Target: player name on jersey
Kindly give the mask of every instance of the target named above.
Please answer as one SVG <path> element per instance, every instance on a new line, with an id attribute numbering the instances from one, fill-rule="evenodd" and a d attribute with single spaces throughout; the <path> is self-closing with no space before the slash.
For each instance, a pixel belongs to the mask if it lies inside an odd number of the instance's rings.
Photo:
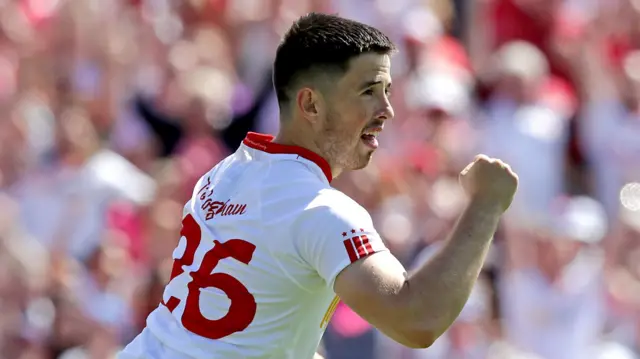
<path id="1" fill-rule="evenodd" d="M 212 199 L 213 191 L 211 187 L 211 178 L 207 176 L 206 182 L 198 192 L 202 201 L 201 209 L 206 212 L 205 216 L 205 220 L 209 220 L 217 216 L 228 216 L 241 215 L 245 213 L 247 205 L 245 204 L 230 203 L 230 199 L 224 202 Z"/>
<path id="2" fill-rule="evenodd" d="M 201 209 L 206 210 L 205 220 L 210 220 L 218 215 L 223 216 L 228 216 L 241 215 L 246 213 L 247 204 L 238 204 L 230 203 L 230 199 L 225 202 L 218 201 L 214 201 L 208 198 L 203 204 Z"/>

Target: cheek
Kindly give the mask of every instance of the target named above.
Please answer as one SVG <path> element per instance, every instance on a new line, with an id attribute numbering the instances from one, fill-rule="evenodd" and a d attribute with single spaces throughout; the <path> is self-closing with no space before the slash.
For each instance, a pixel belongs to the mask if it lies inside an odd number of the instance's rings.
<path id="1" fill-rule="evenodd" d="M 367 122 L 366 111 L 362 107 L 355 104 L 350 104 L 343 106 L 336 106 L 329 114 L 328 123 L 332 130 L 340 132 L 340 135 L 345 137 L 352 136 L 354 132 L 361 131 Z"/>
<path id="2" fill-rule="evenodd" d="M 343 134 L 344 138 L 348 139 L 349 142 L 358 142 L 360 138 L 362 130 L 366 125 L 366 121 L 363 121 L 364 116 L 357 116 L 355 113 L 351 118 L 345 119 L 344 123 Z"/>
<path id="3" fill-rule="evenodd" d="M 364 101 L 360 101 L 353 104 L 347 113 L 349 121 L 348 122 L 350 127 L 354 130 L 361 131 L 368 123 L 372 116 L 372 107 Z"/>

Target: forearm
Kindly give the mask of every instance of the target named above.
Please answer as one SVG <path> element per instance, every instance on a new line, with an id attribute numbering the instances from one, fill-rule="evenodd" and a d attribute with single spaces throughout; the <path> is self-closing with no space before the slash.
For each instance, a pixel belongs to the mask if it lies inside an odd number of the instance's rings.
<path id="1" fill-rule="evenodd" d="M 466 302 L 480 273 L 498 224 L 502 211 L 494 206 L 475 201 L 468 205 L 455 226 L 448 241 L 444 246 L 433 258 L 410 275 L 403 290 L 404 302 L 408 312 L 406 317 L 413 321 L 412 326 L 423 335 L 429 335 L 433 341 L 444 332 L 458 316 Z"/>

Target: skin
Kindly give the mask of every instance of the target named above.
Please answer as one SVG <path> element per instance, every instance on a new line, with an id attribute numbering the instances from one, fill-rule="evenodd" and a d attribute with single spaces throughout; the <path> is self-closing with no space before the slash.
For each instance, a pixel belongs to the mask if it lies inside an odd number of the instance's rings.
<path id="1" fill-rule="evenodd" d="M 386 121 L 394 117 L 393 109 L 389 101 L 389 92 L 391 85 L 391 61 L 389 56 L 373 53 L 367 53 L 351 60 L 347 72 L 339 75 L 331 74 L 324 80 L 315 81 L 299 88 L 295 97 L 295 102 L 289 104 L 288 111 L 283 111 L 282 129 L 274 142 L 307 148 L 321 155 L 329 163 L 334 179 L 345 170 L 362 169 L 368 165 L 375 150 L 362 141 L 361 136 L 365 130 L 376 128 L 382 129 Z"/>

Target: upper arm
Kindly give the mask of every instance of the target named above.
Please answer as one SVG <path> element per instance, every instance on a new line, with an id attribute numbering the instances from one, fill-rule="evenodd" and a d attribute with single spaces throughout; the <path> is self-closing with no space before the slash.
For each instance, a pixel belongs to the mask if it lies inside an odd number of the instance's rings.
<path id="1" fill-rule="evenodd" d="M 380 252 L 351 264 L 344 269 L 336 278 L 334 288 L 335 292 L 341 300 L 359 315 L 386 335 L 398 342 L 409 347 L 418 347 L 422 346 L 409 339 L 411 330 L 411 318 L 406 317 L 409 313 L 405 310 L 408 306 L 403 303 L 403 294 L 406 290 L 408 285 L 406 270 L 398 260 L 389 251 Z"/>
<path id="2" fill-rule="evenodd" d="M 371 219 L 366 210 L 344 195 L 336 191 L 335 192 L 322 195 L 311 203 L 294 226 L 293 230 L 298 252 L 304 261 L 310 265 L 325 282 L 327 286 L 333 288 L 336 277 L 345 268 L 351 264 L 376 253 L 388 251 L 386 247 L 373 226 Z"/>
<path id="3" fill-rule="evenodd" d="M 406 340 L 404 322 L 399 318 L 401 293 L 407 284 L 407 274 L 403 266 L 386 248 L 379 235 L 374 228 L 369 213 L 350 199 L 331 201 L 336 204 L 327 206 L 322 205 L 307 213 L 303 222 L 304 226 L 298 226 L 298 231 L 305 227 L 308 235 L 303 238 L 299 236 L 298 249 L 303 259 L 311 265 L 325 281 L 328 286 L 332 287 L 340 299 L 359 315 L 384 333 L 399 342 L 409 346 L 416 346 Z"/>

